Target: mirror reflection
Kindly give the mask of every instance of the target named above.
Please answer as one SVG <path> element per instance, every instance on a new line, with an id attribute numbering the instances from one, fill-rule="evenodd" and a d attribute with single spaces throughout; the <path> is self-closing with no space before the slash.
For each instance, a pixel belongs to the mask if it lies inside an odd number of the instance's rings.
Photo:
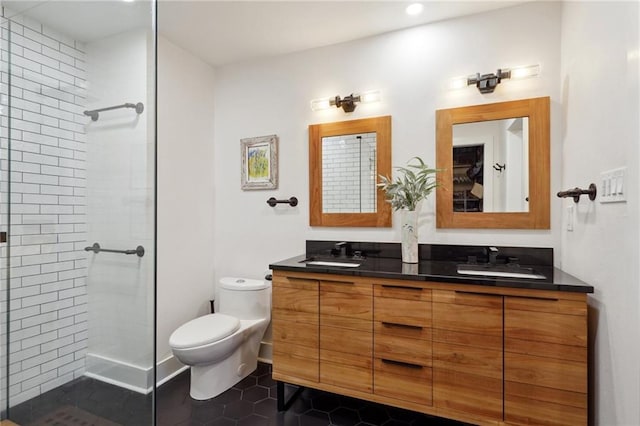
<path id="1" fill-rule="evenodd" d="M 376 181 L 376 132 L 358 134 L 327 136 L 322 138 L 322 181 L 323 213 L 375 213 L 377 200 Z"/>
<path id="2" fill-rule="evenodd" d="M 309 126 L 309 198 L 310 202 L 309 221 L 310 226 L 355 227 L 391 227 L 391 205 L 385 201 L 384 196 L 376 184 L 378 175 L 389 175 L 391 171 L 391 115 L 346 121 L 315 124 Z"/>
<path id="3" fill-rule="evenodd" d="M 457 124 L 453 125 L 453 212 L 529 212 L 529 192 L 529 146 L 528 142 L 529 128 L 527 116 L 506 119 Z"/>
<path id="4" fill-rule="evenodd" d="M 530 229 L 550 229 L 550 97 L 534 98 L 436 110 L 436 167 L 444 171 L 441 175 L 441 186 L 436 193 L 436 227 L 441 228 Z"/>

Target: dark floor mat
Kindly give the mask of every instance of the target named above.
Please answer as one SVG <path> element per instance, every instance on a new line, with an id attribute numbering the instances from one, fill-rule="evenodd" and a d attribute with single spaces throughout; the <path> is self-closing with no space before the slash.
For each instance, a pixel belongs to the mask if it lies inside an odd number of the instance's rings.
<path id="1" fill-rule="evenodd" d="M 24 426 L 120 426 L 119 424 L 100 417 L 74 406 L 66 405 Z"/>

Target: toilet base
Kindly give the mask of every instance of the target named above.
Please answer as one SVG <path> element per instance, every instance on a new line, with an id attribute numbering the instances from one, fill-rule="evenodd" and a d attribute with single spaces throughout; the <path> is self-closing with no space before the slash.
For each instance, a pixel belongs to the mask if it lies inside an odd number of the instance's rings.
<path id="1" fill-rule="evenodd" d="M 257 368 L 257 352 L 247 347 L 249 345 L 242 345 L 228 357 L 221 362 L 209 365 L 200 365 L 191 367 L 190 394 L 191 398 L 198 400 L 206 400 L 217 396 L 227 390 L 246 377 Z"/>

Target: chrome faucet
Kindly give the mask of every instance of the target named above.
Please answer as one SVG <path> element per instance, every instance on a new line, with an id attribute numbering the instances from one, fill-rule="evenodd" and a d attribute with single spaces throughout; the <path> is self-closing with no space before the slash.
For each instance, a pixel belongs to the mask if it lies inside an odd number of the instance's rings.
<path id="1" fill-rule="evenodd" d="M 493 246 L 489 246 L 491 247 L 488 247 L 488 263 L 492 265 L 495 265 L 497 260 L 497 256 L 499 252 L 498 248 Z"/>

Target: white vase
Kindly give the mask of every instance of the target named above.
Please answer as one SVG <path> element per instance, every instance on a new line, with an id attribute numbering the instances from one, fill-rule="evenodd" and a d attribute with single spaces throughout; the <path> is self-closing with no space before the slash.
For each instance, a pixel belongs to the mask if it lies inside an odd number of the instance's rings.
<path id="1" fill-rule="evenodd" d="M 419 259 L 418 252 L 418 210 L 401 209 L 401 240 L 402 262 L 405 263 L 418 263 Z"/>

